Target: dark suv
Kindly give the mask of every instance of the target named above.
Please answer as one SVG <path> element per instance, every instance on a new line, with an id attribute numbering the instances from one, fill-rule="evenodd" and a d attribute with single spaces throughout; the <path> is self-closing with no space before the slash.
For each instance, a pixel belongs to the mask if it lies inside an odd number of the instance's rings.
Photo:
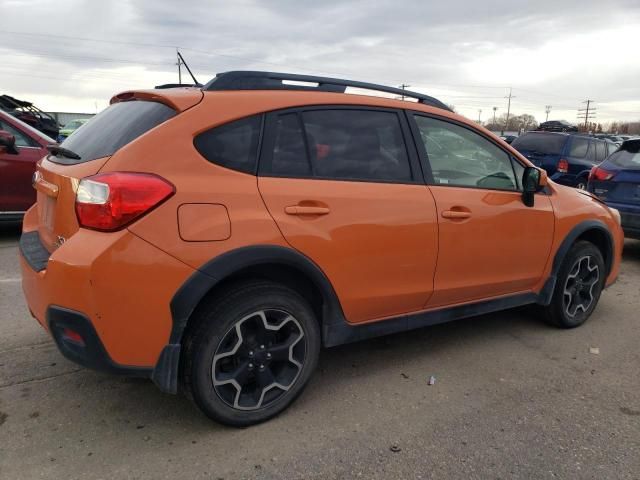
<path id="1" fill-rule="evenodd" d="M 512 146 L 528 158 L 534 165 L 544 168 L 551 179 L 558 183 L 582 189 L 586 188 L 590 171 L 593 166 L 603 161 L 607 156 L 615 151 L 617 146 L 610 141 L 589 136 L 554 132 L 536 132 L 527 132 L 513 141 Z"/>

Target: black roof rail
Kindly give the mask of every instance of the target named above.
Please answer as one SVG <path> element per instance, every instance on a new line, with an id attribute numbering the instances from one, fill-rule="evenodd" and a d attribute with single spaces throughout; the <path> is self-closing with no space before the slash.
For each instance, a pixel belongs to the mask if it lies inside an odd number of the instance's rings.
<path id="1" fill-rule="evenodd" d="M 242 90 L 302 90 L 344 93 L 347 87 L 356 88 L 388 93 L 416 99 L 420 103 L 449 111 L 452 111 L 448 106 L 436 98 L 416 92 L 370 83 L 334 78 L 283 73 L 258 71 L 228 71 L 217 75 L 202 88 L 206 91 Z M 318 85 L 291 84 L 283 82 L 286 81 L 305 83 Z"/>
<path id="2" fill-rule="evenodd" d="M 175 83 L 168 83 L 170 84 L 157 85 L 153 88 L 158 89 L 180 88 L 189 87 L 195 87 L 200 88 L 203 86 L 200 84 L 195 84 Z"/>

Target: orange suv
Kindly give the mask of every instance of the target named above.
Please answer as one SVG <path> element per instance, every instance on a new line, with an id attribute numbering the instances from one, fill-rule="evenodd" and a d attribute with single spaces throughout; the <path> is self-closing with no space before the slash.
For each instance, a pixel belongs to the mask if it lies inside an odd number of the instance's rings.
<path id="1" fill-rule="evenodd" d="M 528 304 L 539 304 L 549 322 L 566 329 L 582 324 L 593 312 L 602 290 L 617 278 L 623 244 L 619 213 L 588 193 L 555 184 L 509 145 L 432 97 L 378 85 L 327 78 L 263 72 L 226 72 L 202 87 L 123 92 L 112 99 L 110 106 L 40 160 L 34 179 L 38 202 L 26 214 L 20 243 L 23 288 L 31 313 L 53 337 L 62 354 L 81 365 L 120 374 L 150 377 L 163 392 L 185 391 L 209 417 L 229 425 L 244 426 L 263 421 L 281 412 L 301 393 L 316 366 L 320 348 Z M 373 90 L 403 96 L 413 102 L 362 94 Z M 361 94 L 344 93 L 354 86 Z"/>

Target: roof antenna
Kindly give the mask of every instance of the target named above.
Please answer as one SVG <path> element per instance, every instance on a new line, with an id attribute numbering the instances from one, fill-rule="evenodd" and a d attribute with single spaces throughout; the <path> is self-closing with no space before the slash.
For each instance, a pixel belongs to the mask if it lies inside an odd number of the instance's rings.
<path id="1" fill-rule="evenodd" d="M 180 65 L 184 65 L 193 80 L 195 86 L 203 86 L 196 79 L 194 75 L 178 49 L 176 49 L 176 51 L 178 58 L 179 78 L 179 82 L 182 83 L 181 80 Z"/>

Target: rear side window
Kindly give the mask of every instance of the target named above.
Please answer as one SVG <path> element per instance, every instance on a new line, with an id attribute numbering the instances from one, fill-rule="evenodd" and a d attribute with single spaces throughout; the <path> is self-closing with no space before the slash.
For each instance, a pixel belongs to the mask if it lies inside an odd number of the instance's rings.
<path id="1" fill-rule="evenodd" d="M 606 150 L 606 145 L 604 141 L 596 141 L 594 142 L 595 148 L 595 161 L 597 162 L 601 162 L 605 159 L 607 155 Z"/>
<path id="2" fill-rule="evenodd" d="M 584 158 L 587 154 L 589 147 L 589 139 L 581 137 L 572 137 L 571 142 L 570 148 L 568 156 L 578 158 Z"/>
<path id="3" fill-rule="evenodd" d="M 57 163 L 76 164 L 103 157 L 112 155 L 122 147 L 175 115 L 176 111 L 166 105 L 157 102 L 139 101 L 127 101 L 113 104 L 94 117 L 81 128 L 77 130 L 64 141 L 61 146 L 79 155 L 81 159 L 72 159 L 60 156 L 50 158 Z"/>
<path id="4" fill-rule="evenodd" d="M 262 121 L 262 115 L 256 115 L 222 125 L 204 132 L 196 136 L 194 140 L 194 145 L 198 152 L 207 160 L 218 165 L 231 169 L 247 173 L 255 173 L 256 169 L 258 148 Z"/>
<path id="5" fill-rule="evenodd" d="M 363 180 L 389 182 L 411 182 L 413 178 L 399 117 L 395 112 L 343 109 L 308 110 L 302 113 L 285 114 L 278 117 L 275 134 L 276 138 L 270 172 L 278 176 L 309 177 L 343 180 Z"/>
<path id="6" fill-rule="evenodd" d="M 566 141 L 567 136 L 551 133 L 547 134 L 543 133 L 531 133 L 529 134 L 525 134 L 515 139 L 510 145 L 520 151 L 533 152 L 541 154 L 556 155 L 560 154 L 562 151 Z"/>

